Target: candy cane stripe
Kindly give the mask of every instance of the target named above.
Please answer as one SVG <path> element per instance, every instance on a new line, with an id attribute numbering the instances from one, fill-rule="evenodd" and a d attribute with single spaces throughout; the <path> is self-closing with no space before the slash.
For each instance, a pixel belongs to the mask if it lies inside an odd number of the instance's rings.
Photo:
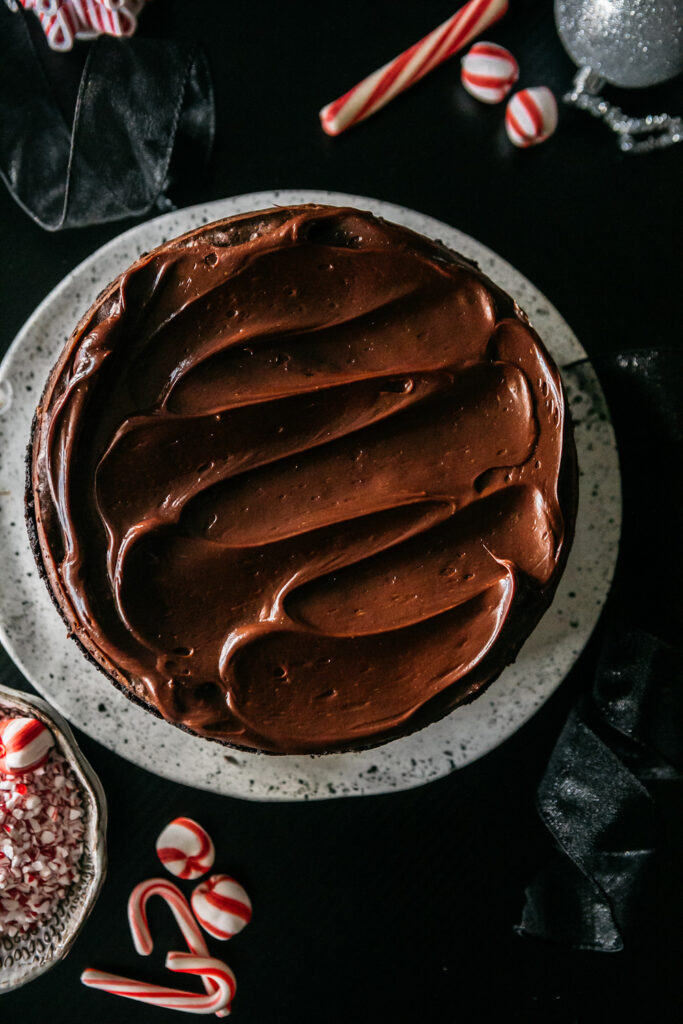
<path id="1" fill-rule="evenodd" d="M 142 955 L 149 955 L 153 949 L 153 942 L 148 922 L 146 906 L 149 899 L 153 896 L 161 896 L 172 911 L 190 953 L 204 957 L 209 955 L 204 937 L 193 915 L 186 898 L 173 882 L 160 878 L 153 878 L 136 886 L 131 893 L 128 903 L 128 918 L 135 949 Z M 203 981 L 208 993 L 214 992 L 216 984 L 208 975 Z M 229 1010 L 222 1009 L 215 1012 L 218 1017 L 228 1016 Z"/>
<path id="2" fill-rule="evenodd" d="M 34 11 L 38 17 L 49 44 L 53 49 L 63 51 L 71 49 L 75 38 L 84 37 L 105 33 L 115 36 L 131 36 L 137 27 L 137 15 L 144 4 L 145 0 L 18 0 L 25 9 Z"/>
<path id="3" fill-rule="evenodd" d="M 335 135 L 369 116 L 453 54 L 470 40 L 503 15 L 508 8 L 508 0 L 470 0 L 453 17 L 391 61 L 359 83 L 342 96 L 324 107 L 320 112 L 321 125 L 328 134 Z"/>
<path id="4" fill-rule="evenodd" d="M 86 0 L 86 10 L 87 20 L 91 28 L 99 32 L 104 32 L 104 26 L 100 6 L 92 0 Z"/>
<path id="5" fill-rule="evenodd" d="M 470 36 L 473 30 L 479 25 L 478 31 L 482 30 L 484 26 L 478 24 L 489 6 L 489 0 L 474 0 L 471 7 L 467 6 L 461 10 L 461 16 L 462 24 L 457 23 L 457 34 L 450 45 L 445 57 L 450 56 L 465 43 Z"/>
<path id="6" fill-rule="evenodd" d="M 364 118 L 374 103 L 383 100 L 382 105 L 430 71 L 435 66 L 444 60 L 463 45 L 464 36 L 477 18 L 479 9 L 488 5 L 489 0 L 472 0 L 472 15 L 461 29 L 461 23 L 465 14 L 465 8 L 450 22 L 446 23 L 443 35 L 429 51 L 424 59 L 406 81 L 389 93 L 390 88 L 399 77 L 402 70 L 421 50 L 423 44 L 431 39 L 431 35 L 412 47 L 388 66 L 386 72 L 371 95 L 361 109 L 353 116 L 348 126 L 356 123 Z"/>
<path id="7" fill-rule="evenodd" d="M 395 80 L 397 79 L 404 67 L 409 61 L 412 55 L 409 52 L 400 56 L 393 64 L 389 65 L 386 71 L 365 102 L 355 114 L 349 122 L 349 126 L 364 118 L 372 107 L 377 104 L 388 91 Z"/>
<path id="8" fill-rule="evenodd" d="M 415 70 L 416 76 L 421 73 L 426 73 L 433 64 L 439 62 L 439 54 L 444 48 L 448 48 L 450 38 L 455 27 L 451 22 L 447 22 L 443 27 L 443 32 L 436 40 L 430 51 L 428 52 L 423 61 Z M 420 46 L 419 42 L 411 49 L 415 52 L 419 52 Z"/>
<path id="9" fill-rule="evenodd" d="M 81 981 L 87 986 L 145 1003 L 202 1014 L 216 1013 L 227 1014 L 236 990 L 235 977 L 225 963 L 210 957 L 199 957 L 189 953 L 169 953 L 166 959 L 166 968 L 179 973 L 198 974 L 206 984 L 210 981 L 214 990 L 203 994 L 154 985 L 88 968 L 81 974 Z"/>

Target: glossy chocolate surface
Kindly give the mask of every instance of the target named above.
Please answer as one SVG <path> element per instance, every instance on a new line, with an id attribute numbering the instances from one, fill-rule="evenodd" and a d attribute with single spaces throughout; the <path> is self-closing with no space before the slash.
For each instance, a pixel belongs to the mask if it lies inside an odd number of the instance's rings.
<path id="1" fill-rule="evenodd" d="M 511 660 L 551 600 L 570 543 L 574 511 L 574 457 L 558 370 L 514 303 L 471 265 L 434 242 L 357 211 L 310 206 L 245 215 L 192 232 L 145 256 L 106 290 L 75 331 L 48 381 L 34 429 L 32 483 L 39 551 L 50 589 L 76 638 L 120 686 L 176 724 L 239 746 L 276 752 L 321 751 L 368 746 L 417 727 L 476 695 Z"/>

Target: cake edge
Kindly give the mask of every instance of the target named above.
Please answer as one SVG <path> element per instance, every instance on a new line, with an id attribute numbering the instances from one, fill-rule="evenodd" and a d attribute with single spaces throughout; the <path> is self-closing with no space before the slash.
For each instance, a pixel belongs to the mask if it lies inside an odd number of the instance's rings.
<path id="1" fill-rule="evenodd" d="M 332 746 L 324 750 L 307 750 L 277 751 L 242 745 L 234 741 L 198 733 L 181 722 L 165 718 L 156 706 L 137 694 L 116 667 L 103 656 L 100 662 L 75 631 L 51 584 L 43 558 L 38 529 L 33 471 L 41 436 L 39 418 L 45 397 L 73 347 L 97 312 L 116 291 L 123 279 L 159 253 L 179 248 L 194 237 L 227 224 L 240 224 L 271 214 L 299 209 L 331 209 L 325 204 L 310 203 L 293 206 L 275 206 L 247 212 L 203 224 L 142 253 L 97 295 L 63 345 L 48 375 L 32 420 L 25 460 L 24 516 L 31 549 L 39 574 L 66 628 L 68 638 L 74 640 L 87 659 L 122 693 L 135 705 L 188 734 L 232 750 L 275 757 L 296 756 L 320 757 L 340 753 L 358 753 L 376 748 L 419 732 L 480 697 L 518 657 L 519 653 L 551 606 L 565 569 L 574 538 L 579 495 L 577 454 L 567 397 L 560 379 L 564 406 L 561 467 L 557 482 L 558 502 L 564 520 L 565 532 L 553 579 L 542 596 L 546 598 L 529 628 L 528 621 L 522 639 L 515 638 L 505 647 L 505 633 L 516 633 L 516 622 L 506 622 L 495 646 L 496 656 L 504 662 L 497 672 L 482 681 L 474 680 L 466 695 L 449 704 L 443 693 L 435 695 L 401 726 L 393 727 L 391 735 Z M 531 330 L 559 373 L 559 367 L 527 315 L 514 298 L 505 292 L 483 272 L 477 262 L 450 248 L 438 239 L 432 239 L 402 225 L 397 225 L 408 234 L 441 250 L 448 260 L 463 263 L 475 271 L 490 290 L 498 306 L 506 307 Z M 394 224 L 370 211 L 349 207 L 337 208 L 367 215 L 383 223 Z M 473 671 L 486 673 L 487 664 L 494 650 L 483 657 Z M 501 645 L 506 652 L 501 659 Z"/>

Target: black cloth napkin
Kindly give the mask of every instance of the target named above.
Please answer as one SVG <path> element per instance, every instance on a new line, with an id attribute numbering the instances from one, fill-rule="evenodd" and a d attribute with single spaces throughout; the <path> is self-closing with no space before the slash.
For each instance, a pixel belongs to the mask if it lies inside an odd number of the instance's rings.
<path id="1" fill-rule="evenodd" d="M 659 833 L 658 785 L 683 777 L 683 647 L 680 641 L 683 606 L 679 585 L 683 574 L 680 534 L 683 523 L 683 401 L 683 352 L 665 348 L 634 351 L 599 358 L 594 363 L 606 391 L 619 444 L 624 502 L 623 530 L 619 561 L 608 609 L 604 644 L 591 691 L 572 710 L 555 747 L 537 793 L 538 814 L 556 843 L 556 854 L 529 885 L 518 933 L 572 946 L 580 950 L 618 951 L 628 946 L 642 919 L 642 908 L 653 885 Z"/>
<path id="2" fill-rule="evenodd" d="M 16 201 L 36 222 L 49 231 L 102 223 L 148 212 L 158 202 L 168 184 L 173 151 L 192 152 L 192 167 L 201 167 L 208 156 L 214 135 L 214 106 L 212 85 L 206 57 L 198 45 L 175 40 L 98 38 L 89 47 L 72 118 L 64 116 L 38 50 L 46 45 L 40 39 L 35 45 L 23 10 L 13 13 L 0 6 L 0 174 Z"/>

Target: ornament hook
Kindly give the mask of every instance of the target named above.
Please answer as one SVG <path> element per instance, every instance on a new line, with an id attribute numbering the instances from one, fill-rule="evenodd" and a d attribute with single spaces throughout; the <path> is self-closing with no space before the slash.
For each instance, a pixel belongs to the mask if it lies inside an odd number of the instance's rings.
<path id="1" fill-rule="evenodd" d="M 584 67 L 579 70 L 574 79 L 572 88 L 563 98 L 564 102 L 575 106 L 601 120 L 614 132 L 619 136 L 619 147 L 624 152 L 640 153 L 667 147 L 683 139 L 683 118 L 671 116 L 666 113 L 641 117 L 629 117 L 618 107 L 610 103 L 598 94 L 605 84 L 607 80 L 589 67 Z"/>

